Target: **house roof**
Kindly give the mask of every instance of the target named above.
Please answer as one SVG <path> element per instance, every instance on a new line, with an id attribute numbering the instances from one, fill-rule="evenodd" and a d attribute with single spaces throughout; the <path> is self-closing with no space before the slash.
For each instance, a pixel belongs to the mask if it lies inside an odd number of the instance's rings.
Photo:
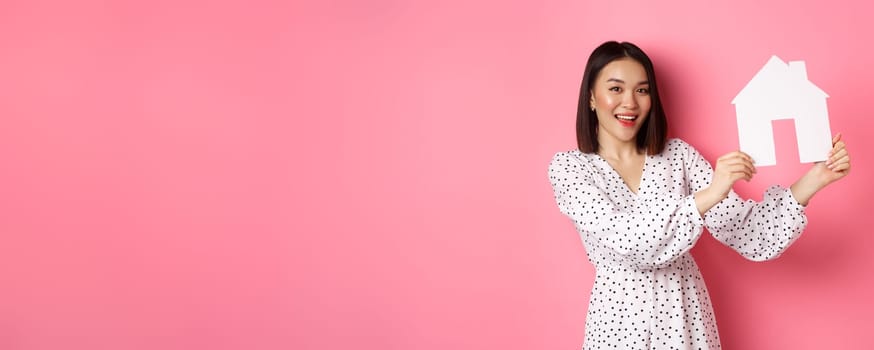
<path id="1" fill-rule="evenodd" d="M 807 79 L 806 69 L 804 61 L 794 61 L 786 63 L 774 54 L 768 61 L 736 96 L 732 101 L 732 104 L 776 99 L 785 101 L 794 99 L 827 98 L 828 96 L 825 92 Z"/>

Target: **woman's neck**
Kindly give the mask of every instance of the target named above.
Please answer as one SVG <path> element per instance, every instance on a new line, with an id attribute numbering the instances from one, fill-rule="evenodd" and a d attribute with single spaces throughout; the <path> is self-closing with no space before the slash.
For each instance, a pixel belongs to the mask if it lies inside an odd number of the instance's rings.
<path id="1" fill-rule="evenodd" d="M 599 149 L 597 153 L 602 157 L 606 159 L 610 159 L 623 160 L 638 158 L 642 153 L 633 140 L 629 142 L 623 142 L 615 140 L 603 139 L 599 141 Z"/>

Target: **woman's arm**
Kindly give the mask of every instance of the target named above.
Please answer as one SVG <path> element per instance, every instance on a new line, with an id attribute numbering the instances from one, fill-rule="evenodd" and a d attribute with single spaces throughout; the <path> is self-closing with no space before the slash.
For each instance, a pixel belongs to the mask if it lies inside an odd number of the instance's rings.
<path id="1" fill-rule="evenodd" d="M 583 233 L 595 239 L 599 244 L 615 253 L 616 257 L 634 266 L 649 268 L 657 268 L 670 263 L 693 247 L 703 231 L 704 220 L 699 215 L 692 196 L 663 196 L 652 202 L 647 211 L 633 212 L 622 206 L 616 204 L 611 196 L 598 187 L 582 162 L 565 152 L 556 154 L 549 166 L 549 176 L 554 192 L 556 202 L 561 212 L 573 220 L 578 229 Z"/>
<path id="2" fill-rule="evenodd" d="M 712 170 L 709 162 L 690 146 L 685 171 L 687 175 L 689 190 L 694 193 L 699 203 L 707 200 L 718 201 L 715 205 L 708 202 L 704 217 L 706 226 L 714 238 L 733 249 L 749 260 L 758 261 L 768 260 L 776 258 L 798 238 L 806 225 L 806 217 L 803 212 L 804 207 L 799 204 L 789 189 L 773 186 L 766 191 L 761 201 L 744 200 L 731 190 L 731 184 L 740 179 L 749 179 L 755 171 L 748 156 L 740 152 L 733 152 L 721 157 L 717 162 L 717 171 Z"/>
<path id="3" fill-rule="evenodd" d="M 692 149 L 689 158 L 692 160 L 686 172 L 690 175 L 690 189 L 695 192 L 696 202 L 701 213 L 705 215 L 706 226 L 715 238 L 735 250 L 748 259 L 756 261 L 769 260 L 777 257 L 800 236 L 806 224 L 806 218 L 803 213 L 804 207 L 815 193 L 831 183 L 845 176 L 849 170 L 849 155 L 839 134 L 833 139 L 833 146 L 828 162 L 816 164 L 789 189 L 773 186 L 766 191 L 762 201 L 744 200 L 731 191 L 731 186 L 739 179 L 749 180 L 755 172 L 751 159 L 743 152 L 732 152 L 718 159 L 715 171 L 711 170 L 708 162 Z M 712 181 L 706 182 L 711 175 Z"/>

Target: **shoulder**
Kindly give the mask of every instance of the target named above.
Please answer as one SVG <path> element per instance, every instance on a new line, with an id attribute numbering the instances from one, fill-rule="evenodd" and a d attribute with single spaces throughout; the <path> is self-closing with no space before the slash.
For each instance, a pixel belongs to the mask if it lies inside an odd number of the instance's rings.
<path id="1" fill-rule="evenodd" d="M 670 138 L 667 142 L 663 155 L 673 158 L 681 158 L 686 159 L 700 157 L 700 153 L 690 144 L 685 141 L 678 138 Z"/>
<path id="2" fill-rule="evenodd" d="M 683 140 L 678 138 L 671 138 L 666 142 L 665 152 L 675 152 L 680 151 L 684 152 L 690 150 L 695 150 L 690 144 Z"/>
<path id="3" fill-rule="evenodd" d="M 555 153 L 549 165 L 548 172 L 548 176 L 554 188 L 574 189 L 583 184 L 590 184 L 593 180 L 597 171 L 593 162 L 596 155 L 584 153 L 576 150 Z"/>
<path id="4" fill-rule="evenodd" d="M 577 150 L 572 150 L 568 151 L 563 151 L 555 153 L 552 158 L 549 165 L 549 173 L 564 172 L 580 172 L 589 167 L 591 160 L 592 154 L 583 153 Z"/>
<path id="5" fill-rule="evenodd" d="M 568 151 L 561 151 L 554 154 L 550 163 L 550 169 L 554 166 L 578 166 L 589 162 L 588 158 L 592 155 L 583 153 L 577 150 L 572 150 Z"/>

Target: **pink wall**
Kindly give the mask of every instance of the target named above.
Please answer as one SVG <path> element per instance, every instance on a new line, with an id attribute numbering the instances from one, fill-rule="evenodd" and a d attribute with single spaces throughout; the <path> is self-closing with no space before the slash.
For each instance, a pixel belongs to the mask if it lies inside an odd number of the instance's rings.
<path id="1" fill-rule="evenodd" d="M 833 131 L 842 131 L 854 155 L 854 174 L 816 197 L 808 210 L 810 224 L 803 238 L 777 262 L 749 263 L 708 237 L 694 251 L 711 290 L 726 349 L 868 349 L 870 326 L 874 320 L 870 220 L 871 139 L 871 8 L 856 0 L 812 4 L 742 0 L 728 3 L 632 1 L 623 2 L 561 1 L 554 2 L 456 1 L 408 3 L 389 1 L 327 1 L 310 4 L 262 1 L 164 2 L 3 2 L 0 13 L 0 349 L 575 349 L 582 341 L 584 318 L 593 272 L 571 223 L 556 209 L 545 171 L 553 152 L 574 148 L 573 123 L 578 85 L 587 54 L 600 42 L 611 39 L 635 41 L 655 59 L 674 133 L 696 146 L 711 160 L 737 146 L 731 98 L 773 53 L 786 60 L 805 59 L 810 79 L 828 92 Z M 789 184 L 807 166 L 795 165 L 791 123 L 777 123 L 780 166 L 764 169 L 738 192 L 755 197 L 771 183 Z"/>

